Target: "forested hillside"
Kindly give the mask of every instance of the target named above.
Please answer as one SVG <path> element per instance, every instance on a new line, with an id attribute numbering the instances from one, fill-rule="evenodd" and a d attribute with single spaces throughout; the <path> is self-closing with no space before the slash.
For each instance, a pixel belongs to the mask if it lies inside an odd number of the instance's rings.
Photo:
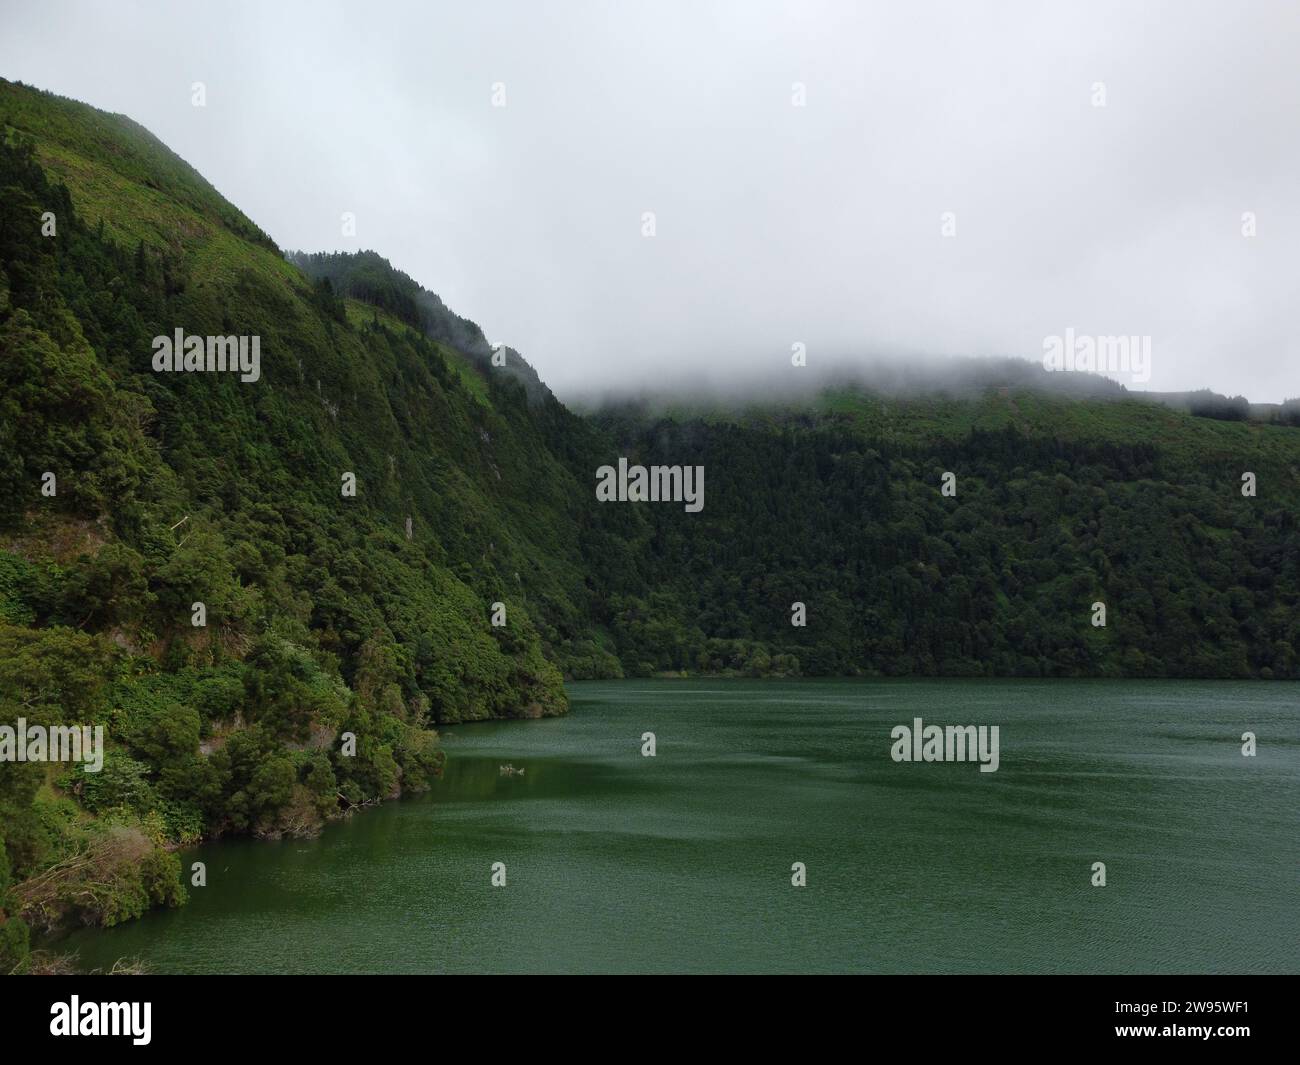
<path id="1" fill-rule="evenodd" d="M 705 672 L 756 675 L 900 675 L 1300 677 L 1300 431 L 1289 423 L 1295 400 L 1261 421 L 1192 416 L 1134 396 L 1105 379 L 1047 373 L 1019 360 L 956 367 L 941 395 L 935 370 L 891 382 L 889 395 L 849 384 L 781 399 L 658 400 L 604 405 L 580 421 L 542 392 L 549 416 L 538 423 L 551 452 L 570 469 L 585 504 L 577 510 L 590 621 L 608 638 L 626 675 Z M 490 349 L 477 326 L 456 317 L 434 295 L 372 253 L 293 257 L 310 275 L 386 308 L 433 337 L 457 336 L 488 377 Z M 594 470 L 622 456 L 642 465 L 704 465 L 707 505 L 694 516 L 673 505 L 593 504 Z M 599 676 L 602 663 L 555 646 L 568 676 Z M 536 374 L 512 352 L 509 363 L 517 377 Z M 1097 601 L 1107 605 L 1107 625 L 1091 623 Z M 1242 495 L 1243 473 L 1255 474 L 1255 496 Z M 806 625 L 791 624 L 794 603 L 804 603 Z M 954 495 L 940 494 L 944 472 L 954 473 Z"/>
<path id="2" fill-rule="evenodd" d="M 314 285 L 197 174 L 131 121 L 9 83 L 0 83 L 0 719 L 105 724 L 109 747 L 103 770 L 94 776 L 60 766 L 0 763 L 0 822 L 10 896 L 5 909 L 38 924 L 117 920 L 181 895 L 177 868 L 164 845 L 224 832 L 308 832 L 340 810 L 427 786 L 441 764 L 434 723 L 559 713 L 567 707 L 555 650 L 545 651 L 535 616 L 547 617 L 547 637 L 616 669 L 583 633 L 586 611 L 566 593 L 584 587 L 569 514 L 578 494 L 571 473 L 549 455 L 520 383 L 477 373 L 459 356 L 383 313 Z M 180 328 L 187 334 L 260 336 L 260 379 L 246 383 L 236 374 L 154 372 L 152 339 Z M 355 754 L 342 753 L 344 734 L 356 735 Z M 506 624 L 489 623 L 498 602 Z"/>
<path id="3" fill-rule="evenodd" d="M 680 414 L 647 424 L 644 414 L 602 416 L 606 429 L 646 463 L 694 462 L 710 471 L 704 512 L 693 516 L 671 507 L 643 506 L 654 527 L 643 549 L 645 590 L 626 587 L 610 621 L 628 668 L 901 675 L 1300 677 L 1300 433 L 1291 428 L 1198 420 L 1138 401 L 1085 404 L 1029 392 L 1003 396 L 995 392 L 977 401 L 884 401 L 853 392 L 821 397 L 814 409 L 718 420 Z M 807 626 L 791 625 L 793 602 L 806 604 Z M 1257 496 L 1242 495 L 1244 472 L 1256 475 Z M 1106 606 L 1106 625 L 1092 623 L 1097 602 Z M 945 472 L 953 474 L 951 497 L 941 492 Z"/>
<path id="4" fill-rule="evenodd" d="M 173 845 L 220 833 L 307 834 L 344 810 L 429 786 L 442 764 L 435 726 L 476 719 L 563 713 L 563 678 L 709 672 L 725 674 L 1300 677 L 1300 427 L 1214 420 L 1130 399 L 1078 399 L 1038 389 L 986 389 L 975 396 L 886 398 L 856 386 L 759 406 L 610 407 L 581 417 L 561 404 L 515 351 L 496 360 L 481 331 L 375 253 L 287 256 L 175 154 L 129 119 L 0 80 L 0 720 L 105 725 L 109 744 L 102 773 L 40 763 L 0 763 L 0 971 L 25 964 L 29 926 L 118 921 L 185 896 Z M 705 466 L 705 507 L 597 502 L 594 473 L 623 455 L 632 463 Z M 260 337 L 260 374 L 155 371 L 153 338 L 185 335 Z"/>

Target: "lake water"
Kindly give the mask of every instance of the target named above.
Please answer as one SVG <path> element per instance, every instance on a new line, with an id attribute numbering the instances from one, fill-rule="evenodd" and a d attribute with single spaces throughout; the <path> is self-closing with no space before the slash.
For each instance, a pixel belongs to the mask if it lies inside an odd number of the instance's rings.
<path id="1" fill-rule="evenodd" d="M 446 778 L 429 794 L 365 811 L 310 840 L 217 842 L 182 855 L 208 864 L 208 887 L 191 889 L 189 905 L 109 930 L 76 932 L 58 945 L 94 967 L 132 956 L 163 973 L 788 971 L 943 972 L 1300 972 L 1300 685 L 1235 682 L 680 680 L 571 684 L 572 712 L 567 718 L 450 727 Z M 889 730 L 916 717 L 937 725 L 996 724 L 1000 729 L 1000 769 L 982 774 L 974 763 L 894 763 Z M 1258 735 L 1258 757 L 1241 756 L 1244 731 Z M 806 864 L 807 887 L 790 884 L 794 862 Z M 506 863 L 506 886 L 490 885 L 494 862 Z M 1096 861 L 1106 863 L 1106 887 L 1090 886 Z M 642 736 L 655 732 L 657 756 L 642 757 Z M 525 769 L 523 776 L 501 776 L 502 762 Z"/>

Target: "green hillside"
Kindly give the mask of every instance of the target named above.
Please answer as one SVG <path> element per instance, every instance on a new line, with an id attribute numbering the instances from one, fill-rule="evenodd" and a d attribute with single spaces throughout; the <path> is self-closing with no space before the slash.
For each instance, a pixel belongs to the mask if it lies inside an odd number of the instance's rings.
<path id="1" fill-rule="evenodd" d="M 307 278 L 199 176 L 131 121 L 9 83 L 0 83 L 0 575 L 0 719 L 105 724 L 110 748 L 99 775 L 28 764 L 0 766 L 5 880 L 25 881 L 12 905 L 37 925 L 118 920 L 183 894 L 167 843 L 223 832 L 309 832 L 342 810 L 426 786 L 442 764 L 434 723 L 560 713 L 568 706 L 549 640 L 569 646 L 585 629 L 582 609 L 565 596 L 583 582 L 566 512 L 576 494 L 571 474 L 546 452 L 521 385 L 470 376 L 462 359 L 398 321 L 361 313 Z M 260 337 L 260 380 L 243 383 L 235 373 L 154 373 L 153 337 L 185 334 Z M 493 603 L 504 604 L 505 625 L 492 626 Z M 357 736 L 354 756 L 340 750 L 347 732 Z M 206 624 L 195 626 L 194 604 L 203 603 Z M 575 645 L 602 661 L 591 639 Z M 57 231 L 41 233 L 49 211 Z"/>

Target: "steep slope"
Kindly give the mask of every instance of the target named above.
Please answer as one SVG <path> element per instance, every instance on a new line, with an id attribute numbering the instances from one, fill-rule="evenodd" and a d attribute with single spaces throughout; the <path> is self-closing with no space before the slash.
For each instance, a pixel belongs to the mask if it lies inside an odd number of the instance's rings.
<path id="1" fill-rule="evenodd" d="M 292 253 L 287 257 L 309 277 L 328 282 L 335 293 L 387 311 L 399 320 L 434 340 L 448 358 L 472 367 L 485 377 L 493 376 L 515 381 L 522 385 L 531 406 L 538 407 L 553 403 L 554 397 L 533 368 L 520 353 L 506 346 L 495 349 L 477 324 L 456 314 L 434 293 L 427 290 L 372 250 L 356 253 Z"/>
<path id="2" fill-rule="evenodd" d="M 8 523 L 50 512 L 96 518 L 112 537 L 131 543 L 150 533 L 146 522 L 190 518 L 182 533 L 201 527 L 242 553 L 236 575 L 242 588 L 275 584 L 274 569 L 312 599 L 312 613 L 302 620 L 322 650 L 339 657 L 344 678 L 351 681 L 361 646 L 371 638 L 408 649 L 401 683 L 408 698 L 425 694 L 440 721 L 564 707 L 557 674 L 541 658 L 526 598 L 560 597 L 556 574 L 579 586 L 575 560 L 550 551 L 569 541 L 552 517 L 574 493 L 570 475 L 538 447 L 530 419 L 516 416 L 522 400 L 505 381 L 468 381 L 453 357 L 410 330 L 353 315 L 322 286 L 314 286 L 197 176 L 133 123 L 7 84 L 0 96 L 0 112 L 15 129 L 35 131 L 38 165 L 67 183 L 57 238 L 40 240 L 38 202 L 63 194 L 38 189 L 24 205 L 11 199 L 15 232 L 28 235 L 22 253 L 49 267 L 44 288 L 14 294 L 14 305 L 44 306 L 57 293 L 102 373 L 87 365 L 104 417 L 82 418 L 84 434 L 117 434 L 117 451 L 89 442 L 69 456 L 62 409 L 40 418 L 39 367 L 11 365 L 15 430 L 25 417 L 23 448 L 6 449 L 23 467 L 9 469 Z M 260 337 L 260 378 L 246 383 L 230 373 L 156 373 L 151 364 L 153 338 L 179 329 L 188 335 Z M 454 644 L 456 665 L 408 650 L 435 626 Z M 30 491 L 42 472 L 70 459 L 62 492 L 47 505 Z M 14 349 L 65 340 L 13 315 Z M 180 619 L 143 613 L 114 620 L 165 636 Z M 150 464 L 145 475 L 105 493 L 96 478 Z M 505 602 L 510 622 L 499 632 L 486 623 L 493 602 Z M 402 586 L 433 579 L 441 594 L 425 596 Z M 237 624 L 208 603 L 213 628 Z M 87 218 L 73 208 L 85 199 L 104 212 Z M 342 495 L 344 474 L 355 475 L 356 497 Z M 459 600 L 448 616 L 435 616 L 448 596 Z M 124 247 L 111 234 L 145 234 Z M 123 135 L 113 147 L 107 130 L 116 121 Z M 146 505 L 163 508 L 146 518 L 137 511 Z M 115 192 L 102 201 L 93 194 L 106 186 Z M 109 424 L 129 412 L 131 426 Z M 140 182 L 156 165 L 161 176 Z"/>
<path id="3" fill-rule="evenodd" d="M 0 892 L 5 910 L 44 927 L 72 920 L 112 922 L 182 897 L 176 861 L 160 847 L 204 834 L 309 832 L 338 811 L 425 786 L 442 765 L 433 723 L 562 713 L 568 702 L 533 617 L 540 604 L 557 643 L 584 632 L 583 610 L 565 597 L 583 584 L 565 512 L 573 477 L 542 447 L 524 389 L 512 381 L 467 377 L 436 344 L 404 325 L 360 314 L 286 261 L 272 243 L 183 162 L 130 120 L 0 81 L 0 720 L 105 726 L 108 746 L 101 773 L 64 765 L 0 762 Z M 260 360 L 245 373 L 156 370 L 157 339 L 180 331 L 194 337 L 257 338 Z M 24 953 L 22 923 L 4 921 L 8 959 Z"/>

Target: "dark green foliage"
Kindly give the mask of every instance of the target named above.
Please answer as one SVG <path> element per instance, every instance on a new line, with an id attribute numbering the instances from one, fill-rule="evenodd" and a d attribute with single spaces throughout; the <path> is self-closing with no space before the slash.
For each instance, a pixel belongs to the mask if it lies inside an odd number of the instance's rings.
<path id="1" fill-rule="evenodd" d="M 1028 437 L 1013 427 L 903 443 L 868 436 L 845 418 L 827 415 L 763 425 L 607 419 L 622 452 L 645 464 L 703 464 L 709 473 L 704 512 L 687 516 L 679 506 L 645 505 L 653 529 L 638 545 L 638 577 L 651 592 L 629 587 L 608 598 L 609 620 L 623 659 L 644 671 L 699 670 L 745 673 L 1056 676 L 1300 677 L 1300 499 L 1292 470 L 1250 442 L 1239 455 L 1192 462 L 1152 441 L 1131 443 Z M 1255 469 L 1271 488 L 1254 499 L 1240 495 L 1240 470 Z M 593 560 L 609 567 L 612 588 L 627 560 L 593 551 Z M 946 499 L 939 491 L 943 471 L 958 472 L 958 496 Z M 1262 428 L 1269 435 L 1298 454 L 1300 440 L 1286 429 Z M 807 604 L 807 628 L 791 627 L 791 603 Z M 1091 626 L 1092 602 L 1107 603 L 1108 626 Z"/>
<path id="2" fill-rule="evenodd" d="M 103 772 L 0 765 L 5 872 L 28 883 L 82 854 L 115 885 L 86 913 L 71 913 L 64 895 L 0 902 L 0 918 L 17 944 L 24 906 L 44 925 L 63 918 L 110 921 L 137 911 L 141 900 L 168 901 L 149 844 L 94 849 L 70 808 L 129 826 L 147 839 L 192 840 L 200 832 L 308 833 L 346 807 L 424 788 L 441 769 L 435 721 L 565 710 L 559 671 L 545 658 L 515 572 L 536 580 L 542 553 L 512 532 L 519 506 L 507 488 L 485 493 L 490 468 L 513 469 L 511 453 L 489 454 L 481 435 L 494 433 L 509 452 L 541 449 L 512 437 L 507 421 L 475 396 L 433 341 L 401 328 L 354 325 L 328 279 L 312 285 L 176 159 L 124 124 L 122 145 L 111 145 L 112 118 L 2 83 L 0 118 L 12 107 L 0 148 L 0 525 L 0 642 L 5 720 L 104 724 L 109 737 Z M 156 375 L 151 365 L 152 338 L 179 326 L 194 335 L 255 334 L 262 338 L 264 380 L 254 387 L 220 375 Z M 148 183 L 173 195 L 177 241 L 170 240 L 156 200 L 94 202 L 113 222 L 87 224 L 35 145 L 53 130 L 59 153 L 72 151 L 90 168 L 130 178 L 160 166 Z M 512 602 L 511 630 L 503 639 L 487 626 L 489 605 L 498 595 Z M 358 498 L 339 495 L 343 471 L 357 474 Z M 359 737 L 355 758 L 338 753 L 345 729 Z M 40 232 L 45 211 L 57 215 L 57 236 Z M 558 467 L 531 482 L 553 493 Z M 207 624 L 191 625 L 194 604 L 202 602 Z M 47 471 L 57 478 L 57 494 L 41 493 Z M 402 535 L 409 516 L 419 535 Z"/>
<path id="3" fill-rule="evenodd" d="M 28 957 L 30 948 L 30 933 L 27 923 L 16 914 L 19 906 L 11 891 L 12 883 L 9 860 L 4 841 L 0 837 L 0 975 L 10 974 L 22 971 Z M 0 805 L 0 815 L 6 812 Z"/>

